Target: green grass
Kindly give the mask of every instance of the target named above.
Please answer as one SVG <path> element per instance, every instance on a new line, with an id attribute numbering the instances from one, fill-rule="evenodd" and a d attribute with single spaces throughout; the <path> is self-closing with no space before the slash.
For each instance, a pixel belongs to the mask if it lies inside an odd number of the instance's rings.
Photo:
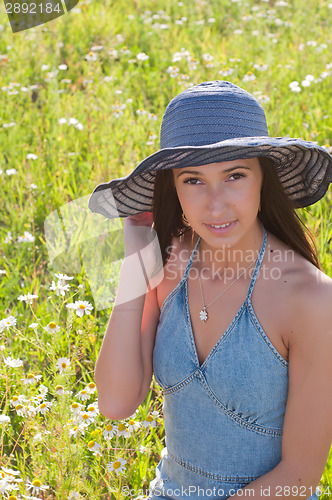
<path id="1" fill-rule="evenodd" d="M 268 96 L 269 100 L 263 104 L 267 114 L 270 135 L 300 137 L 330 148 L 332 143 L 331 84 L 331 39 L 329 29 L 332 10 L 328 1 L 291 1 L 285 6 L 273 1 L 210 1 L 134 0 L 112 2 L 83 0 L 68 14 L 43 26 L 13 34 L 2 9 L 0 20 L 3 29 L 0 36 L 0 166 L 1 172 L 0 268 L 7 273 L 0 275 L 1 319 L 14 316 L 18 324 L 2 331 L 2 357 L 20 358 L 22 367 L 12 368 L 0 363 L 1 412 L 11 418 L 9 423 L 0 424 L 1 439 L 0 457 L 2 466 L 20 471 L 19 478 L 49 486 L 40 498 L 76 498 L 72 491 L 88 499 L 135 498 L 147 489 L 165 443 L 161 409 L 162 392 L 154 380 L 147 400 L 139 407 L 136 419 L 141 424 L 152 411 L 159 411 L 156 426 L 141 427 L 128 437 L 117 435 L 107 441 L 102 434 L 110 421 L 98 414 L 83 433 L 73 438 L 68 431 L 74 427 L 72 404 L 79 403 L 86 409 L 96 401 L 96 390 L 83 402 L 77 396 L 93 379 L 93 371 L 111 309 L 93 309 L 92 314 L 79 317 L 65 307 L 66 303 L 81 300 L 96 305 L 82 245 L 79 253 L 74 245 L 56 262 L 52 263 L 46 246 L 44 230 L 45 219 L 65 204 L 89 195 L 98 183 L 126 175 L 144 158 L 159 149 L 158 138 L 148 145 L 151 134 L 158 136 L 163 112 L 169 100 L 186 87 L 208 80 L 229 80 L 258 96 Z M 324 199 L 299 213 L 315 236 L 324 273 L 332 275 L 332 230 L 330 222 L 331 188 Z M 22 415 L 14 408 L 15 397 L 25 396 L 22 406 L 36 408 L 43 399 L 36 399 L 42 385 L 49 389 L 43 400 L 53 403 L 45 414 L 31 410 Z M 50 290 L 55 271 L 74 276 L 70 289 L 63 297 Z M 105 466 L 120 456 L 127 461 L 125 473 L 117 475 Z M 321 483 L 332 490 L 332 457 L 331 453 Z M 17 297 L 28 292 L 38 295 L 31 305 L 20 302 Z M 61 358 L 69 358 L 70 364 L 61 374 L 56 363 Z M 18 242 L 25 230 L 34 236 L 34 242 Z M 188 56 L 174 62 L 172 56 L 183 48 Z M 50 334 L 44 329 L 52 321 L 61 328 Z M 147 53 L 149 60 L 130 62 L 138 53 Z M 316 79 L 307 87 L 300 84 L 309 73 Z M 292 92 L 289 83 L 299 81 L 301 92 Z M 26 483 L 18 483 L 19 493 L 29 495 Z M 93 453 L 93 441 L 100 445 L 100 456 Z M 56 388 L 60 384 L 67 393 L 59 396 Z M 245 75 L 255 74 L 255 80 L 244 82 Z M 115 105 L 123 106 L 122 114 L 115 115 Z M 96 60 L 86 60 L 86 54 L 96 53 Z M 222 76 L 221 70 L 233 70 L 230 76 Z M 22 383 L 29 373 L 34 383 Z M 264 72 L 254 68 L 258 64 L 267 66 Z M 67 124 L 71 117 L 77 120 L 76 126 Z M 174 78 L 169 71 L 171 66 L 177 67 Z M 38 159 L 27 159 L 28 154 L 36 154 Z M 7 174 L 8 169 L 17 169 L 15 174 Z M 5 242 L 9 230 L 13 239 Z M 57 69 L 62 64 L 68 65 L 66 70 Z M 91 51 L 92 46 L 101 46 L 100 50 Z M 28 327 L 33 322 L 39 325 L 34 329 Z M 146 114 L 137 114 L 138 109 L 146 110 Z"/>

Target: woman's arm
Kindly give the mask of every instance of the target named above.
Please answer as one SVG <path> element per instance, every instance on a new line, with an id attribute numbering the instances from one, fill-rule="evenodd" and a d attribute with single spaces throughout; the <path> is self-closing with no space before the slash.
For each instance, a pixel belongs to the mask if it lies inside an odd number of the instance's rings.
<path id="1" fill-rule="evenodd" d="M 146 239 L 139 234 L 144 225 L 148 225 L 153 221 L 143 213 L 124 220 L 124 228 L 126 255 L 120 271 L 119 283 L 115 302 L 95 367 L 95 378 L 98 394 L 98 402 L 101 413 L 108 418 L 118 420 L 131 416 L 145 398 L 151 383 L 153 370 L 152 363 L 154 340 L 160 313 L 157 300 L 156 287 L 148 289 L 147 282 L 154 266 L 154 259 L 146 245 Z M 156 278 L 151 278 L 149 285 L 156 284 Z"/>
<path id="2" fill-rule="evenodd" d="M 284 419 L 281 462 L 272 470 L 241 489 L 253 489 L 250 498 L 274 500 L 298 499 L 305 500 L 313 494 L 318 486 L 326 464 L 332 440 L 332 280 L 327 278 L 320 282 L 311 282 L 311 286 L 306 286 L 300 294 L 294 311 L 296 315 L 296 327 L 291 333 L 289 339 L 289 385 L 288 396 Z M 238 493 L 229 498 L 243 498 L 245 494 Z"/>

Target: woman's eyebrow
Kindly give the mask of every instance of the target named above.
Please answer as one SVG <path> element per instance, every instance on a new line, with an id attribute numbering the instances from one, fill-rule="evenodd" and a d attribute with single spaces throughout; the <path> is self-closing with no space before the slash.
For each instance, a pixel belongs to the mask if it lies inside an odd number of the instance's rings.
<path id="1" fill-rule="evenodd" d="M 188 170 L 182 170 L 177 176 L 178 179 L 180 176 L 185 174 L 198 175 L 204 176 L 204 172 L 195 170 L 196 171 Z M 244 166 L 242 166 L 238 165 L 240 166 L 231 167 L 222 171 L 222 174 L 231 172 L 232 171 L 240 168 L 243 169 L 251 170 L 250 167 Z"/>

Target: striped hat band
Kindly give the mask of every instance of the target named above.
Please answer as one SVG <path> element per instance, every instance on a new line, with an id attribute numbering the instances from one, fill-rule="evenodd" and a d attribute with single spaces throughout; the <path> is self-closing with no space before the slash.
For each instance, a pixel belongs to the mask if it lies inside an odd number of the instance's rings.
<path id="1" fill-rule="evenodd" d="M 128 175 L 97 186 L 90 197 L 88 206 L 92 212 L 101 214 L 108 218 L 124 217 L 147 211 L 152 211 L 152 203 L 155 175 L 158 170 L 174 168 L 193 167 L 211 163 L 258 157 L 267 157 L 273 160 L 277 173 L 286 192 L 299 208 L 313 204 L 323 197 L 332 181 L 332 157 L 325 148 L 319 146 L 315 143 L 293 138 L 269 136 L 264 110 L 259 102 L 250 94 L 232 83 L 224 81 L 205 82 L 185 90 L 171 100 L 166 109 L 163 117 L 160 134 L 160 150 L 145 159 Z"/>

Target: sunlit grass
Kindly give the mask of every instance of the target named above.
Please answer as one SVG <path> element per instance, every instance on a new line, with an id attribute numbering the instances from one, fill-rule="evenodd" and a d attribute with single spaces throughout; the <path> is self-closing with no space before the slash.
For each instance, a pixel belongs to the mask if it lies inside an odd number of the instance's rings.
<path id="1" fill-rule="evenodd" d="M 245 88 L 259 99 L 266 110 L 270 135 L 297 137 L 317 142 L 331 151 L 332 139 L 331 88 L 332 64 L 329 32 L 332 4 L 327 1 L 197 1 L 147 1 L 89 2 L 83 0 L 68 14 L 43 26 L 13 35 L 4 13 L 0 13 L 0 160 L 1 208 L 0 235 L 1 358 L 1 413 L 0 417 L 2 482 L 0 476 L 0 491 L 5 497 L 72 498 L 135 498 L 146 493 L 165 443 L 162 414 L 162 392 L 154 379 L 147 399 L 132 418 L 120 422 L 108 420 L 99 413 L 93 371 L 111 309 L 97 310 L 86 269 L 72 248 L 63 269 L 55 268 L 47 251 L 44 224 L 46 218 L 65 204 L 90 194 L 98 183 L 126 175 L 144 158 L 159 149 L 158 136 L 163 112 L 169 100 L 186 87 L 208 80 L 227 79 Z M 315 236 L 323 269 L 330 277 L 332 272 L 331 189 L 317 205 L 298 211 Z M 332 489 L 332 458 L 331 454 L 321 484 Z M 74 279 L 59 278 L 54 274 L 60 272 Z M 19 299 L 29 293 L 37 297 Z"/>

